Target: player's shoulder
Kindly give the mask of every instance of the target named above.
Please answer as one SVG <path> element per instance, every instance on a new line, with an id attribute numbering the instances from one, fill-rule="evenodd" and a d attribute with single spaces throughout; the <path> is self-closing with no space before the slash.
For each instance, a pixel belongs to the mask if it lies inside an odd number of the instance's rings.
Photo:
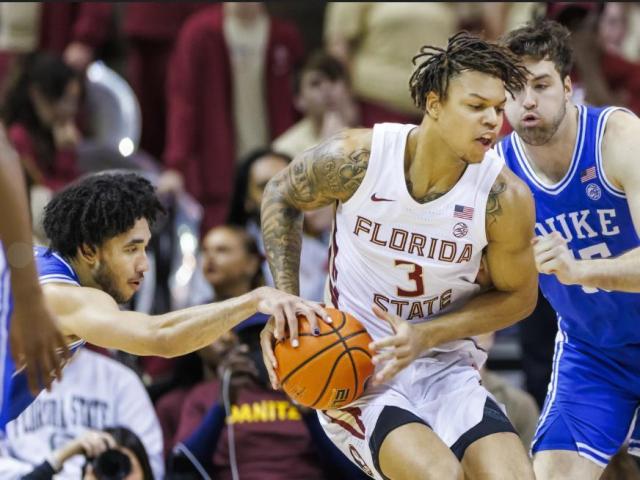
<path id="1" fill-rule="evenodd" d="M 526 183 L 517 176 L 505 165 L 501 170 L 493 184 L 489 193 L 486 208 L 487 222 L 489 226 L 494 225 L 498 225 L 500 230 L 507 224 L 520 224 L 528 228 L 529 223 L 532 229 L 535 219 L 535 211 L 532 193 Z"/>
<path id="2" fill-rule="evenodd" d="M 624 182 L 625 177 L 630 173 L 630 170 L 635 170 L 635 153 L 640 146 L 640 119 L 630 112 L 625 110 L 620 109 L 612 112 L 607 121 L 602 141 L 602 161 L 607 177 L 613 182 L 616 187 L 620 187 Z"/>
<path id="3" fill-rule="evenodd" d="M 41 284 L 54 283 L 64 283 L 79 286 L 79 281 L 77 275 L 71 265 L 59 254 L 43 246 L 34 246 L 34 257 L 38 272 L 39 278 Z"/>
<path id="4" fill-rule="evenodd" d="M 357 152 L 365 151 L 369 152 L 371 148 L 373 130 L 366 128 L 359 128 L 357 129 L 347 129 L 337 133 L 327 139 L 312 150 L 323 156 L 328 152 L 332 153 L 336 156 L 341 156 L 345 158 L 349 158 L 353 154 Z"/>
<path id="5" fill-rule="evenodd" d="M 509 199 L 511 203 L 518 205 L 532 201 L 532 194 L 530 189 L 527 184 L 512 171 L 508 166 L 504 165 L 493 184 L 490 194 L 501 193 L 505 199 Z"/>
<path id="6" fill-rule="evenodd" d="M 611 113 L 606 123 L 602 141 L 603 154 L 605 155 L 617 152 L 620 149 L 625 149 L 632 145 L 634 146 L 640 143 L 640 119 L 632 113 L 623 109 L 618 109 Z"/>

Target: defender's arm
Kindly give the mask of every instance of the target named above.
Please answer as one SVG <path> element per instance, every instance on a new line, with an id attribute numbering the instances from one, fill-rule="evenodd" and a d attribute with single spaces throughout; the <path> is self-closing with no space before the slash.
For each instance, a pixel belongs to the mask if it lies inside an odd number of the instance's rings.
<path id="1" fill-rule="evenodd" d="M 218 337 L 258 311 L 286 318 L 287 322 L 297 322 L 296 314 L 325 317 L 326 313 L 317 305 L 268 287 L 262 287 L 241 296 L 216 303 L 202 305 L 154 316 L 132 311 L 121 311 L 111 296 L 98 289 L 57 284 L 46 284 L 44 288 L 47 303 L 59 318 L 61 328 L 66 335 L 82 338 L 93 344 L 107 348 L 114 348 L 138 355 L 156 355 L 166 357 L 178 356 L 200 349 L 214 342 Z"/>

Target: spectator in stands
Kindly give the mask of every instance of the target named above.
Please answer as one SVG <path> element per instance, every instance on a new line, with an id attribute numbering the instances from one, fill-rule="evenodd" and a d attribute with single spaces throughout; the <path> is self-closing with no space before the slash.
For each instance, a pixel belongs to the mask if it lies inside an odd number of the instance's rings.
<path id="1" fill-rule="evenodd" d="M 235 163 L 257 147 L 264 147 L 296 121 L 293 103 L 292 80 L 293 71 L 302 58 L 303 49 L 298 31 L 291 23 L 269 17 L 263 3 L 226 3 L 221 7 L 213 5 L 191 16 L 181 30 L 172 59 L 168 82 L 168 103 L 167 144 L 164 157 L 166 166 L 170 169 L 164 176 L 183 179 L 185 188 L 204 206 L 203 233 L 214 226 L 224 223 L 228 214 Z"/>
<path id="2" fill-rule="evenodd" d="M 615 55 L 624 56 L 623 47 L 624 41 L 628 31 L 628 16 L 630 9 L 627 4 L 620 2 L 605 2 L 598 24 L 598 37 L 600 45 L 607 51 Z"/>
<path id="3" fill-rule="evenodd" d="M 2 120 L 6 126 L 9 139 L 18 154 L 26 174 L 28 188 L 31 200 L 34 234 L 41 239 L 45 236 L 40 226 L 40 220 L 43 209 L 53 193 L 78 176 L 76 146 L 79 140 L 79 133 L 74 122 L 78 109 L 81 93 L 81 82 L 77 73 L 63 62 L 61 58 L 48 53 L 34 53 L 26 56 L 16 63 L 13 80 L 8 87 L 7 97 L 2 107 Z"/>
<path id="4" fill-rule="evenodd" d="M 82 475 L 74 478 L 81 478 L 85 480 L 108 479 L 137 480 L 152 480 L 162 477 L 154 476 L 145 447 L 135 433 L 124 427 L 111 427 L 100 431 L 90 430 L 69 442 L 55 451 L 41 464 L 28 474 L 22 477 L 22 480 L 48 480 L 53 478 L 54 474 L 62 469 L 68 459 L 78 455 L 82 455 L 87 459 L 82 469 Z"/>
<path id="5" fill-rule="evenodd" d="M 142 118 L 142 128 L 140 142 L 140 147 L 161 161 L 165 145 L 166 95 L 166 81 L 170 59 L 179 31 L 186 20 L 195 12 L 211 4 L 204 2 L 164 2 L 161 7 L 155 2 L 127 2 L 123 4 L 122 27 L 127 43 L 127 77 L 139 101 Z"/>
<path id="6" fill-rule="evenodd" d="M 277 138 L 271 145 L 274 150 L 288 155 L 292 158 L 325 139 L 343 129 L 359 126 L 359 108 L 350 91 L 350 85 L 346 69 L 341 62 L 325 52 L 319 51 L 311 55 L 307 60 L 301 70 L 296 76 L 295 83 L 296 107 L 303 114 L 303 118 Z"/>
<path id="7" fill-rule="evenodd" d="M 112 359 L 87 349 L 81 349 L 71 363 L 66 367 L 62 381 L 54 383 L 51 393 L 44 390 L 24 412 L 7 426 L 6 437 L 0 443 L 0 478 L 8 480 L 20 478 L 47 459 L 57 450 L 91 430 L 102 430 L 108 426 L 118 425 L 128 428 L 137 434 L 148 453 L 153 472 L 157 478 L 163 478 L 162 437 L 160 428 L 151 403 L 142 383 L 133 371 Z M 81 475 L 83 459 L 77 456 L 65 461 L 63 468 L 56 478 L 63 479 L 78 479 Z"/>
<path id="8" fill-rule="evenodd" d="M 292 160 L 289 156 L 267 149 L 260 149 L 250 153 L 238 168 L 228 223 L 244 227 L 255 240 L 263 257 L 262 270 L 266 285 L 274 285 L 267 262 L 266 262 L 260 227 L 260 210 L 263 192 L 267 182 Z M 328 268 L 328 232 L 333 216 L 333 211 L 331 207 L 305 213 L 300 274 L 300 293 L 303 298 L 318 301 L 323 299 L 324 286 Z"/>
<path id="9" fill-rule="evenodd" d="M 112 29 L 112 7 L 109 3 L 95 2 L 31 2 L 27 3 L 11 2 L 0 2 L 0 81 L 4 78 L 12 64 L 20 55 L 40 51 L 63 55 L 66 63 L 82 72 L 94 58 L 96 52 L 106 41 Z"/>
<path id="10" fill-rule="evenodd" d="M 572 32 L 571 41 L 575 62 L 571 76 L 576 103 L 586 102 L 595 105 L 624 105 L 640 115 L 640 64 L 627 61 L 621 55 L 611 52 L 600 41 L 598 34 L 599 19 L 605 4 L 594 2 L 547 2 L 547 16 L 566 26 Z"/>
<path id="11" fill-rule="evenodd" d="M 362 123 L 366 128 L 380 122 L 418 123 L 421 117 L 420 112 L 415 108 L 406 92 L 409 78 L 413 70 L 410 60 L 424 44 L 445 46 L 448 38 L 457 31 L 459 24 L 458 13 L 454 4 L 438 2 L 406 3 L 386 2 L 334 2 L 327 5 L 325 20 L 325 44 L 328 52 L 344 62 L 350 72 L 354 93 L 362 103 Z"/>
<path id="12" fill-rule="evenodd" d="M 81 90 L 81 81 L 77 74 L 58 57 L 51 54 L 38 53 L 25 56 L 9 88 L 8 97 L 2 109 L 2 119 L 8 130 L 9 139 L 18 153 L 31 184 L 42 185 L 55 191 L 74 179 L 78 174 L 76 163 L 75 148 L 80 137 L 74 123 L 80 100 Z"/>
<path id="13" fill-rule="evenodd" d="M 203 478 L 205 474 L 217 479 L 231 479 L 233 470 L 237 469 L 238 477 L 244 480 L 282 480 L 296 478 L 308 480 L 339 479 L 357 480 L 367 478 L 330 443 L 320 428 L 315 412 L 294 406 L 283 392 L 272 390 L 262 361 L 259 340 L 260 331 L 267 319 L 263 316 L 250 318 L 236 328 L 241 343 L 220 365 L 220 376 L 223 380 L 215 396 L 209 398 L 209 408 L 190 432 L 183 432 L 169 462 L 168 478 Z"/>
<path id="14" fill-rule="evenodd" d="M 203 274 L 214 292 L 214 297 L 206 302 L 220 301 L 243 294 L 263 284 L 261 268 L 261 256 L 254 240 L 243 228 L 236 226 L 219 226 L 212 229 L 204 237 L 201 249 Z M 193 420 L 193 415 L 203 415 L 218 391 L 217 364 L 237 342 L 235 335 L 231 332 L 220 338 L 217 342 L 197 352 L 198 358 L 204 369 L 199 382 L 191 382 L 162 396 L 155 407 L 162 426 L 165 443 L 165 452 L 169 452 L 177 433 L 186 428 L 184 424 L 200 423 L 201 417 Z M 183 376 L 191 373 L 177 369 L 176 376 Z"/>

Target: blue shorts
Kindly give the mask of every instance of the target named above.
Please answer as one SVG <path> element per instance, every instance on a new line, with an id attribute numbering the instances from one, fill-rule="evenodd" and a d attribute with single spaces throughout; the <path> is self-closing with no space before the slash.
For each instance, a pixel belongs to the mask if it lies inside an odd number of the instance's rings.
<path id="1" fill-rule="evenodd" d="M 553 370 L 546 399 L 531 446 L 532 454 L 546 450 L 571 450 L 603 467 L 607 465 L 610 459 L 630 439 L 630 453 L 640 453 L 640 426 L 635 425 L 637 412 L 640 405 L 640 345 L 633 345 L 607 350 L 589 345 L 574 338 L 559 330 L 556 339 Z"/>

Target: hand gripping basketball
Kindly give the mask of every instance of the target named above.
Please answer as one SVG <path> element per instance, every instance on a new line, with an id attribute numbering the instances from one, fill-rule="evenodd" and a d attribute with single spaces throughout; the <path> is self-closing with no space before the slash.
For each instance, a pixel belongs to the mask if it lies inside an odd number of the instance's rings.
<path id="1" fill-rule="evenodd" d="M 373 311 L 377 317 L 388 322 L 395 334 L 379 340 L 371 344 L 370 348 L 378 352 L 373 358 L 373 364 L 378 365 L 384 363 L 384 367 L 376 374 L 373 380 L 373 385 L 379 385 L 389 380 L 407 366 L 421 354 L 426 348 L 421 342 L 421 336 L 415 331 L 415 327 L 407 321 L 397 316 L 384 311 L 374 305 Z"/>
<path id="2" fill-rule="evenodd" d="M 371 338 L 361 323 L 349 314 L 332 308 L 325 308 L 334 321 L 330 324 L 319 322 L 319 333 L 315 336 L 310 327 L 310 322 L 300 322 L 299 347 L 294 348 L 286 339 L 275 344 L 274 353 L 277 363 L 275 373 L 284 391 L 297 403 L 311 408 L 323 410 L 343 407 L 360 397 L 364 391 L 368 380 L 373 374 L 374 367 L 371 360 L 372 352 L 368 349 Z"/>

